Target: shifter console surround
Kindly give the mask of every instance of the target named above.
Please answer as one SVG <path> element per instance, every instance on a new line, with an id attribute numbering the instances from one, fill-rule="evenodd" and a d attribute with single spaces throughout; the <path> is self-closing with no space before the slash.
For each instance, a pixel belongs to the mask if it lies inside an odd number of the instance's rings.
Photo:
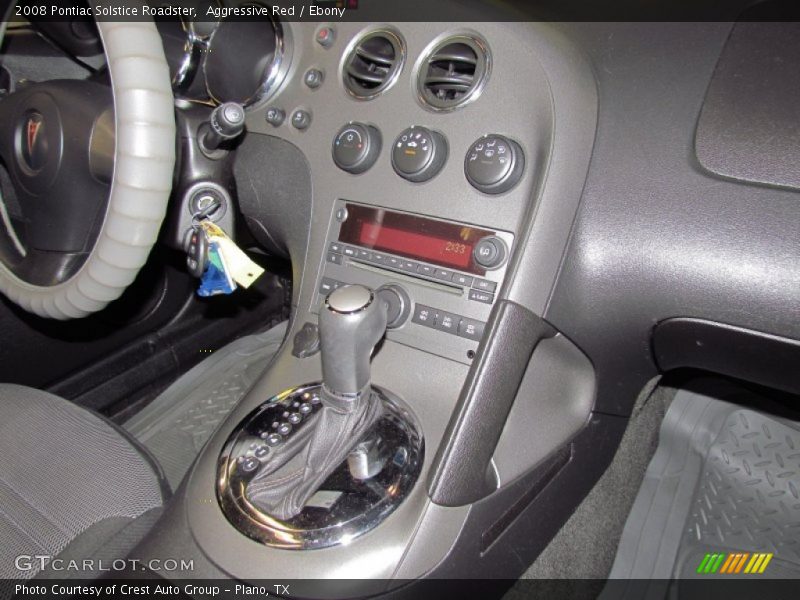
<path id="1" fill-rule="evenodd" d="M 377 527 L 402 503 L 416 483 L 423 464 L 424 444 L 420 426 L 409 407 L 393 394 L 373 385 L 373 392 L 383 405 L 383 414 L 362 444 L 325 481 L 299 514 L 287 520 L 280 520 L 264 512 L 249 498 L 248 489 L 262 467 L 281 445 L 300 444 L 313 432 L 316 420 L 322 407 L 321 384 L 314 383 L 290 389 L 268 400 L 250 414 L 230 436 L 220 456 L 218 471 L 217 499 L 228 521 L 241 533 L 268 546 L 288 550 L 309 550 L 345 544 Z M 364 480 L 357 477 L 372 475 Z"/>

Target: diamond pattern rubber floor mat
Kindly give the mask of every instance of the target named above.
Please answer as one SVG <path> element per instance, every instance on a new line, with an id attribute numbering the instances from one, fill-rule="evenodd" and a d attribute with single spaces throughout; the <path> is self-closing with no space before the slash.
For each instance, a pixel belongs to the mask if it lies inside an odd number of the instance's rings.
<path id="1" fill-rule="evenodd" d="M 743 572 L 755 554 L 772 554 L 768 566 L 760 576 L 784 578 L 800 578 L 800 424 L 766 415 L 724 401 L 682 390 L 676 396 L 662 424 L 658 446 L 624 529 L 610 577 L 632 579 L 694 578 L 708 575 L 701 566 L 708 554 L 717 556 L 714 561 L 719 574 L 734 576 Z M 738 573 L 730 571 L 730 565 L 743 565 Z M 743 557 L 729 563 L 728 558 L 737 553 Z"/>
<path id="2" fill-rule="evenodd" d="M 125 428 L 149 449 L 161 465 L 172 488 L 176 489 L 192 463 L 212 434 L 268 365 L 278 350 L 286 333 L 286 322 L 264 332 L 240 338 L 215 352 L 182 376 L 146 407 L 124 424 Z"/>

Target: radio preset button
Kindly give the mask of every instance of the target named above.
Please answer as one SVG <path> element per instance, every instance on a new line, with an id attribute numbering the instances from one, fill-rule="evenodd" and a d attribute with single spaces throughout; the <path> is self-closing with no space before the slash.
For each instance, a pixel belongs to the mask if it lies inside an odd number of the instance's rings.
<path id="1" fill-rule="evenodd" d="M 419 265 L 416 262 L 404 259 L 401 262 L 400 268 L 405 271 L 409 272 L 416 273 Z"/>
<path id="2" fill-rule="evenodd" d="M 469 287 L 472 285 L 473 279 L 471 276 L 464 275 L 459 273 L 454 273 L 452 278 L 452 282 L 465 287 Z"/>
<path id="3" fill-rule="evenodd" d="M 433 276 L 438 279 L 446 281 L 451 281 L 453 274 L 453 272 L 447 269 L 439 268 L 435 268 L 434 271 Z"/>
<path id="4" fill-rule="evenodd" d="M 497 285 L 497 283 L 495 282 L 483 279 L 475 279 L 472 285 L 473 288 L 491 293 L 495 293 Z"/>
<path id="5" fill-rule="evenodd" d="M 357 258 L 363 260 L 369 261 L 372 260 L 372 254 L 370 251 L 362 249 L 358 249 L 357 252 Z"/>
<path id="6" fill-rule="evenodd" d="M 329 251 L 332 252 L 338 253 L 342 253 L 343 247 L 342 243 L 336 242 L 331 242 L 329 246 Z"/>
<path id="7" fill-rule="evenodd" d="M 346 256 L 351 257 L 355 257 L 357 254 L 357 249 L 353 247 L 347 246 L 345 246 L 343 250 L 343 254 Z"/>
<path id="8" fill-rule="evenodd" d="M 431 265 L 419 264 L 417 271 L 418 273 L 426 276 L 433 277 L 435 269 Z"/>
<path id="9" fill-rule="evenodd" d="M 494 295 L 480 290 L 474 289 L 470 289 L 468 296 L 469 300 L 471 300 L 483 303 L 490 304 L 494 301 Z"/>

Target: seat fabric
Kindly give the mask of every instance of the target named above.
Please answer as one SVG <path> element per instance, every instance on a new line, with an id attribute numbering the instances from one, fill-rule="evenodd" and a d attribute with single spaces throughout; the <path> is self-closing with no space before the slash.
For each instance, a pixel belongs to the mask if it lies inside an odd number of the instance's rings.
<path id="1" fill-rule="evenodd" d="M 23 557 L 42 555 L 56 557 L 77 538 L 84 540 L 80 545 L 87 548 L 103 546 L 103 540 L 97 539 L 87 546 L 85 539 L 119 531 L 122 524 L 148 514 L 148 520 L 163 503 L 169 491 L 157 466 L 139 446 L 120 429 L 100 416 L 52 394 L 18 385 L 0 384 L 0 578 L 31 578 L 40 570 L 38 561 Z"/>

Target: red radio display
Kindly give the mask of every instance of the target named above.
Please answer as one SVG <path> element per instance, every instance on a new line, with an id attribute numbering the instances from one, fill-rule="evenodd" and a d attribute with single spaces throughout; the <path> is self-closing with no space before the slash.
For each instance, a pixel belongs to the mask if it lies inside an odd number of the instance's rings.
<path id="1" fill-rule="evenodd" d="M 493 231 L 391 211 L 347 203 L 348 218 L 341 226 L 339 238 L 341 242 L 357 245 L 479 275 L 485 274 L 485 269 L 476 264 L 472 255 L 475 244 L 484 237 L 494 235 Z"/>
<path id="2" fill-rule="evenodd" d="M 378 225 L 373 223 L 362 223 L 358 244 L 372 248 L 377 248 L 390 252 L 405 254 L 412 252 L 414 257 L 431 262 L 448 265 L 462 270 L 468 267 L 471 259 L 472 245 L 458 241 L 454 241 Z"/>

